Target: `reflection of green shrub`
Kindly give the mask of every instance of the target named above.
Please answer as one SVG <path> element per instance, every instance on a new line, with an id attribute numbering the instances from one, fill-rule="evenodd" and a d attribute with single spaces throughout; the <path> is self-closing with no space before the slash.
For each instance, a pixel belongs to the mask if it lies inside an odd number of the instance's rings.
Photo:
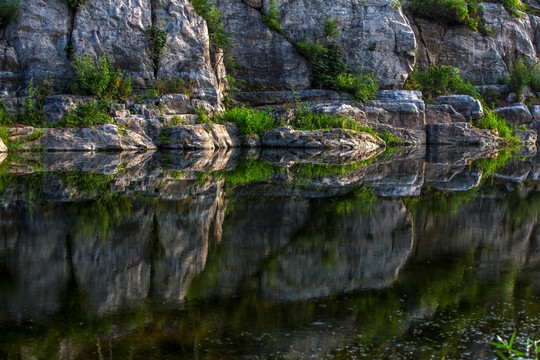
<path id="1" fill-rule="evenodd" d="M 404 86 L 404 89 L 409 90 L 418 90 L 423 92 L 424 97 L 429 98 L 439 95 L 451 93 L 469 95 L 477 99 L 481 98 L 480 94 L 475 86 L 466 81 L 462 80 L 459 74 L 459 70 L 457 68 L 449 66 L 438 66 L 423 70 L 414 69 L 407 80 Z"/>
<path id="2" fill-rule="evenodd" d="M 16 16 L 18 12 L 21 2 L 21 0 L 0 0 L 0 29 L 5 28 Z"/>

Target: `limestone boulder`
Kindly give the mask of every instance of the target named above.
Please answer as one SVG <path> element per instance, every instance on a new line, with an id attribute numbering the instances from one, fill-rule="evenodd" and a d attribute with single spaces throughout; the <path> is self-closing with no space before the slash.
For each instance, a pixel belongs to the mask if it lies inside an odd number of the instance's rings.
<path id="1" fill-rule="evenodd" d="M 119 129 L 118 125 L 108 124 L 87 128 L 57 128 L 35 129 L 31 127 L 10 128 L 10 138 L 21 141 L 20 147 L 22 151 L 32 151 L 36 150 L 47 151 L 139 151 L 154 150 L 157 148 L 149 137 L 126 129 Z"/>
<path id="2" fill-rule="evenodd" d="M 532 115 L 526 105 L 517 103 L 511 106 L 495 109 L 495 113 L 500 116 L 504 118 L 509 125 L 516 126 L 532 123 L 533 119 Z"/>
<path id="3" fill-rule="evenodd" d="M 431 145 L 445 145 L 468 146 L 472 145 L 482 148 L 497 148 L 501 142 L 501 139 L 496 135 L 495 131 L 474 128 L 473 126 L 468 123 L 448 123 L 444 124 L 430 124 L 426 126 L 427 136 L 427 143 Z"/>
<path id="4" fill-rule="evenodd" d="M 158 136 L 157 143 L 158 147 L 164 149 L 184 149 L 188 150 L 199 149 L 225 149 L 229 148 L 240 147 L 241 141 L 236 126 L 231 124 L 222 125 L 218 124 L 199 124 L 197 125 L 185 125 L 165 127 L 161 128 Z"/>
<path id="5" fill-rule="evenodd" d="M 450 105 L 457 112 L 462 115 L 467 119 L 471 118 L 476 119 L 481 118 L 484 114 L 482 105 L 479 100 L 475 99 L 468 95 L 442 95 L 444 96 L 439 96 L 434 99 L 437 103 L 445 105 Z"/>
<path id="6" fill-rule="evenodd" d="M 422 98 L 422 94 L 417 91 L 395 90 L 384 90 L 376 92 L 374 100 L 370 100 L 365 103 L 366 107 L 377 108 L 383 109 L 385 112 L 383 117 L 379 117 L 378 122 L 396 127 L 400 127 L 412 129 L 424 128 L 425 118 L 425 104 Z"/>
<path id="7" fill-rule="evenodd" d="M 449 105 L 444 104 L 442 105 L 426 105 L 425 124 L 446 123 L 461 122 L 466 122 L 467 120 L 463 115 L 455 111 L 453 107 Z"/>
<path id="8" fill-rule="evenodd" d="M 297 131 L 289 126 L 284 126 L 264 134 L 262 138 L 262 145 L 268 147 L 291 148 L 333 149 L 362 149 L 368 152 L 373 152 L 385 147 L 385 143 L 379 138 L 368 133 L 360 132 L 344 129 L 336 129 L 309 131 Z"/>

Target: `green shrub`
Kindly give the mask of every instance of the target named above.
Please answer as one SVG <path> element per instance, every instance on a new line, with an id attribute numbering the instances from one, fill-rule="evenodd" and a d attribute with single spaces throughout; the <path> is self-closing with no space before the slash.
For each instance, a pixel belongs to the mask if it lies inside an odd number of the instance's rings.
<path id="1" fill-rule="evenodd" d="M 523 12 L 527 10 L 527 8 L 525 4 L 520 0 L 497 0 L 497 2 L 501 3 L 506 9 L 511 14 L 516 17 L 521 18 L 522 14 L 519 12 Z"/>
<path id="2" fill-rule="evenodd" d="M 276 121 L 267 111 L 241 107 L 236 108 L 232 108 L 219 117 L 218 122 L 231 122 L 236 124 L 240 133 L 242 136 L 251 135 L 261 135 L 277 127 Z"/>
<path id="3" fill-rule="evenodd" d="M 325 19 L 324 23 L 323 34 L 324 37 L 334 37 L 339 36 L 340 32 L 338 28 L 338 21 L 336 18 L 332 18 L 328 16 Z"/>
<path id="4" fill-rule="evenodd" d="M 45 80 L 36 86 L 32 77 L 28 84 L 27 92 L 24 100 L 22 113 L 20 113 L 17 119 L 18 122 L 36 127 L 44 126 L 44 114 L 43 109 L 45 98 L 51 95 L 51 83 L 47 80 Z"/>
<path id="5" fill-rule="evenodd" d="M 18 12 L 19 8 L 21 4 L 21 0 L 0 0 L 0 29 L 5 28 L 16 16 Z"/>
<path id="6" fill-rule="evenodd" d="M 343 52 L 341 46 L 335 42 L 330 42 L 327 47 L 311 41 L 300 41 L 295 44 L 298 52 L 310 62 L 312 71 L 311 78 L 312 86 L 327 89 L 334 89 L 335 81 L 339 75 L 346 72 L 347 66 L 343 59 Z"/>
<path id="7" fill-rule="evenodd" d="M 0 126 L 3 126 L 12 124 L 14 122 L 14 118 L 7 110 L 5 105 L 1 100 L 0 103 Z"/>
<path id="8" fill-rule="evenodd" d="M 88 55 L 82 58 L 76 58 L 73 63 L 75 72 L 70 85 L 70 89 L 72 93 L 76 93 L 84 95 L 92 95 L 96 96 L 101 100 L 108 99 L 122 101 L 131 95 L 132 90 L 131 83 L 131 79 L 124 77 L 120 70 L 114 70 L 112 64 L 107 58 L 106 54 L 103 54 L 99 61 L 95 61 Z"/>
<path id="9" fill-rule="evenodd" d="M 163 29 L 162 18 L 158 25 L 152 25 L 149 30 L 149 37 L 151 48 L 151 56 L 153 63 L 154 70 L 157 70 L 159 63 L 161 59 L 161 54 L 166 45 L 166 40 L 167 34 L 164 28 Z"/>
<path id="10" fill-rule="evenodd" d="M 483 129 L 497 130 L 498 136 L 504 139 L 506 139 L 513 143 L 517 141 L 516 137 L 512 135 L 512 131 L 511 127 L 507 124 L 505 119 L 498 115 L 493 111 L 486 108 L 484 111 L 484 117 L 476 122 L 476 127 Z"/>
<path id="11" fill-rule="evenodd" d="M 415 16 L 423 18 L 435 20 L 448 25 L 464 25 L 475 31 L 478 30 L 479 20 L 478 12 L 482 2 L 478 0 L 412 0 L 410 9 Z"/>
<path id="12" fill-rule="evenodd" d="M 264 14 L 262 17 L 263 22 L 267 25 L 269 29 L 283 35 L 282 27 L 281 26 L 279 22 L 279 16 L 280 18 L 279 10 L 279 6 L 277 2 L 277 0 L 271 0 L 270 4 L 270 8 L 268 14 Z"/>
<path id="13" fill-rule="evenodd" d="M 96 125 L 100 125 L 112 122 L 112 118 L 108 112 L 108 107 L 104 104 L 92 101 L 88 101 L 77 106 L 75 110 L 66 114 L 63 119 L 56 125 L 60 127 L 90 127 Z"/>
<path id="14" fill-rule="evenodd" d="M 226 49 L 230 47 L 230 43 L 231 41 L 229 35 L 225 33 L 223 27 L 225 26 L 221 20 L 221 10 L 212 2 L 209 3 L 209 0 L 191 0 L 193 6 L 196 13 L 206 21 L 210 41 L 219 48 Z"/>
<path id="15" fill-rule="evenodd" d="M 77 10 L 84 4 L 86 0 L 67 0 L 68 3 L 72 9 Z"/>
<path id="16" fill-rule="evenodd" d="M 540 91 L 540 70 L 536 64 L 532 64 L 523 58 L 519 58 L 512 63 L 509 74 L 505 75 L 502 80 L 505 83 L 509 85 L 511 91 L 517 95 L 519 103 L 523 101 L 524 90 L 526 86 L 530 86 L 535 91 Z"/>
<path id="17" fill-rule="evenodd" d="M 356 121 L 350 117 L 316 112 L 305 107 L 306 106 L 302 106 L 297 109 L 295 114 L 289 122 L 289 125 L 298 130 L 304 130 L 311 131 L 321 129 L 326 129 L 339 128 L 355 130 L 359 131 L 362 130 Z"/>
<path id="18" fill-rule="evenodd" d="M 462 80 L 459 74 L 459 70 L 457 68 L 449 66 L 437 66 L 423 71 L 416 69 L 410 74 L 404 86 L 404 89 L 409 90 L 419 90 L 423 92 L 424 97 L 429 99 L 437 95 L 452 93 L 469 95 L 477 99 L 481 98 L 480 94 L 475 86 L 466 81 Z"/>
<path id="19" fill-rule="evenodd" d="M 379 88 L 375 80 L 376 78 L 373 73 L 369 74 L 362 71 L 355 75 L 348 73 L 342 73 L 335 79 L 334 88 L 335 90 L 349 92 L 356 101 L 366 101 L 374 98 L 376 92 Z"/>

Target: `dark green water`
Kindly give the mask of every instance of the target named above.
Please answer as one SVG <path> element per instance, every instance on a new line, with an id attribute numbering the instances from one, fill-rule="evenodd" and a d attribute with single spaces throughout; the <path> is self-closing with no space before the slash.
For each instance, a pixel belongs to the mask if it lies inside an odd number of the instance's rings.
<path id="1" fill-rule="evenodd" d="M 540 339 L 540 161 L 536 156 L 513 157 L 506 153 L 491 159 L 471 159 L 424 149 L 382 155 L 369 161 L 357 161 L 333 154 L 321 156 L 302 153 L 267 152 L 246 157 L 233 153 L 135 154 L 48 154 L 25 159 L 6 159 L 0 169 L 0 359 L 496 359 L 488 342 L 517 332 L 518 348 L 523 348 L 528 337 Z M 330 159 L 346 165 L 319 165 Z"/>

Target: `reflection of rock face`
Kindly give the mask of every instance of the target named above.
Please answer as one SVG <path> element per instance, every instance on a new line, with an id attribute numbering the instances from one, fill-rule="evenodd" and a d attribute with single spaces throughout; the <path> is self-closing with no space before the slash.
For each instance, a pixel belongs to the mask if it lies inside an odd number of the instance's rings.
<path id="1" fill-rule="evenodd" d="M 283 300 L 296 300 L 327 296 L 333 294 L 368 288 L 380 288 L 391 283 L 400 266 L 407 258 L 411 246 L 412 236 L 412 223 L 401 200 L 380 200 L 375 204 L 371 213 L 360 214 L 356 211 L 349 214 L 336 224 L 324 219 L 315 225 L 313 236 L 308 236 L 300 242 L 294 241 L 276 254 L 277 260 L 262 273 L 262 297 Z M 325 234 L 327 228 L 334 228 L 334 234 Z"/>
<path id="2" fill-rule="evenodd" d="M 174 187 L 176 191 L 189 191 L 182 198 L 191 198 L 182 202 L 171 202 L 160 200 L 148 203 L 128 199 L 127 210 L 115 200 L 103 208 L 93 209 L 97 202 L 61 203 L 52 203 L 52 208 L 39 208 L 29 215 L 25 205 L 18 207 L 4 206 L 0 211 L 1 246 L 0 251 L 0 269 L 8 284 L 0 292 L 2 307 L 1 319 L 25 316 L 42 317 L 62 309 L 62 295 L 74 280 L 88 307 L 88 312 L 92 314 L 114 310 L 127 303 L 148 297 L 174 301 L 183 301 L 194 275 L 204 268 L 209 244 L 215 237 L 220 235 L 224 214 L 222 183 L 204 187 L 191 186 L 187 181 L 179 181 L 186 185 Z M 105 207 L 114 207 L 110 213 L 103 214 Z M 120 218 L 115 218 L 115 212 L 120 212 Z M 172 186 L 170 180 L 165 187 Z"/>

